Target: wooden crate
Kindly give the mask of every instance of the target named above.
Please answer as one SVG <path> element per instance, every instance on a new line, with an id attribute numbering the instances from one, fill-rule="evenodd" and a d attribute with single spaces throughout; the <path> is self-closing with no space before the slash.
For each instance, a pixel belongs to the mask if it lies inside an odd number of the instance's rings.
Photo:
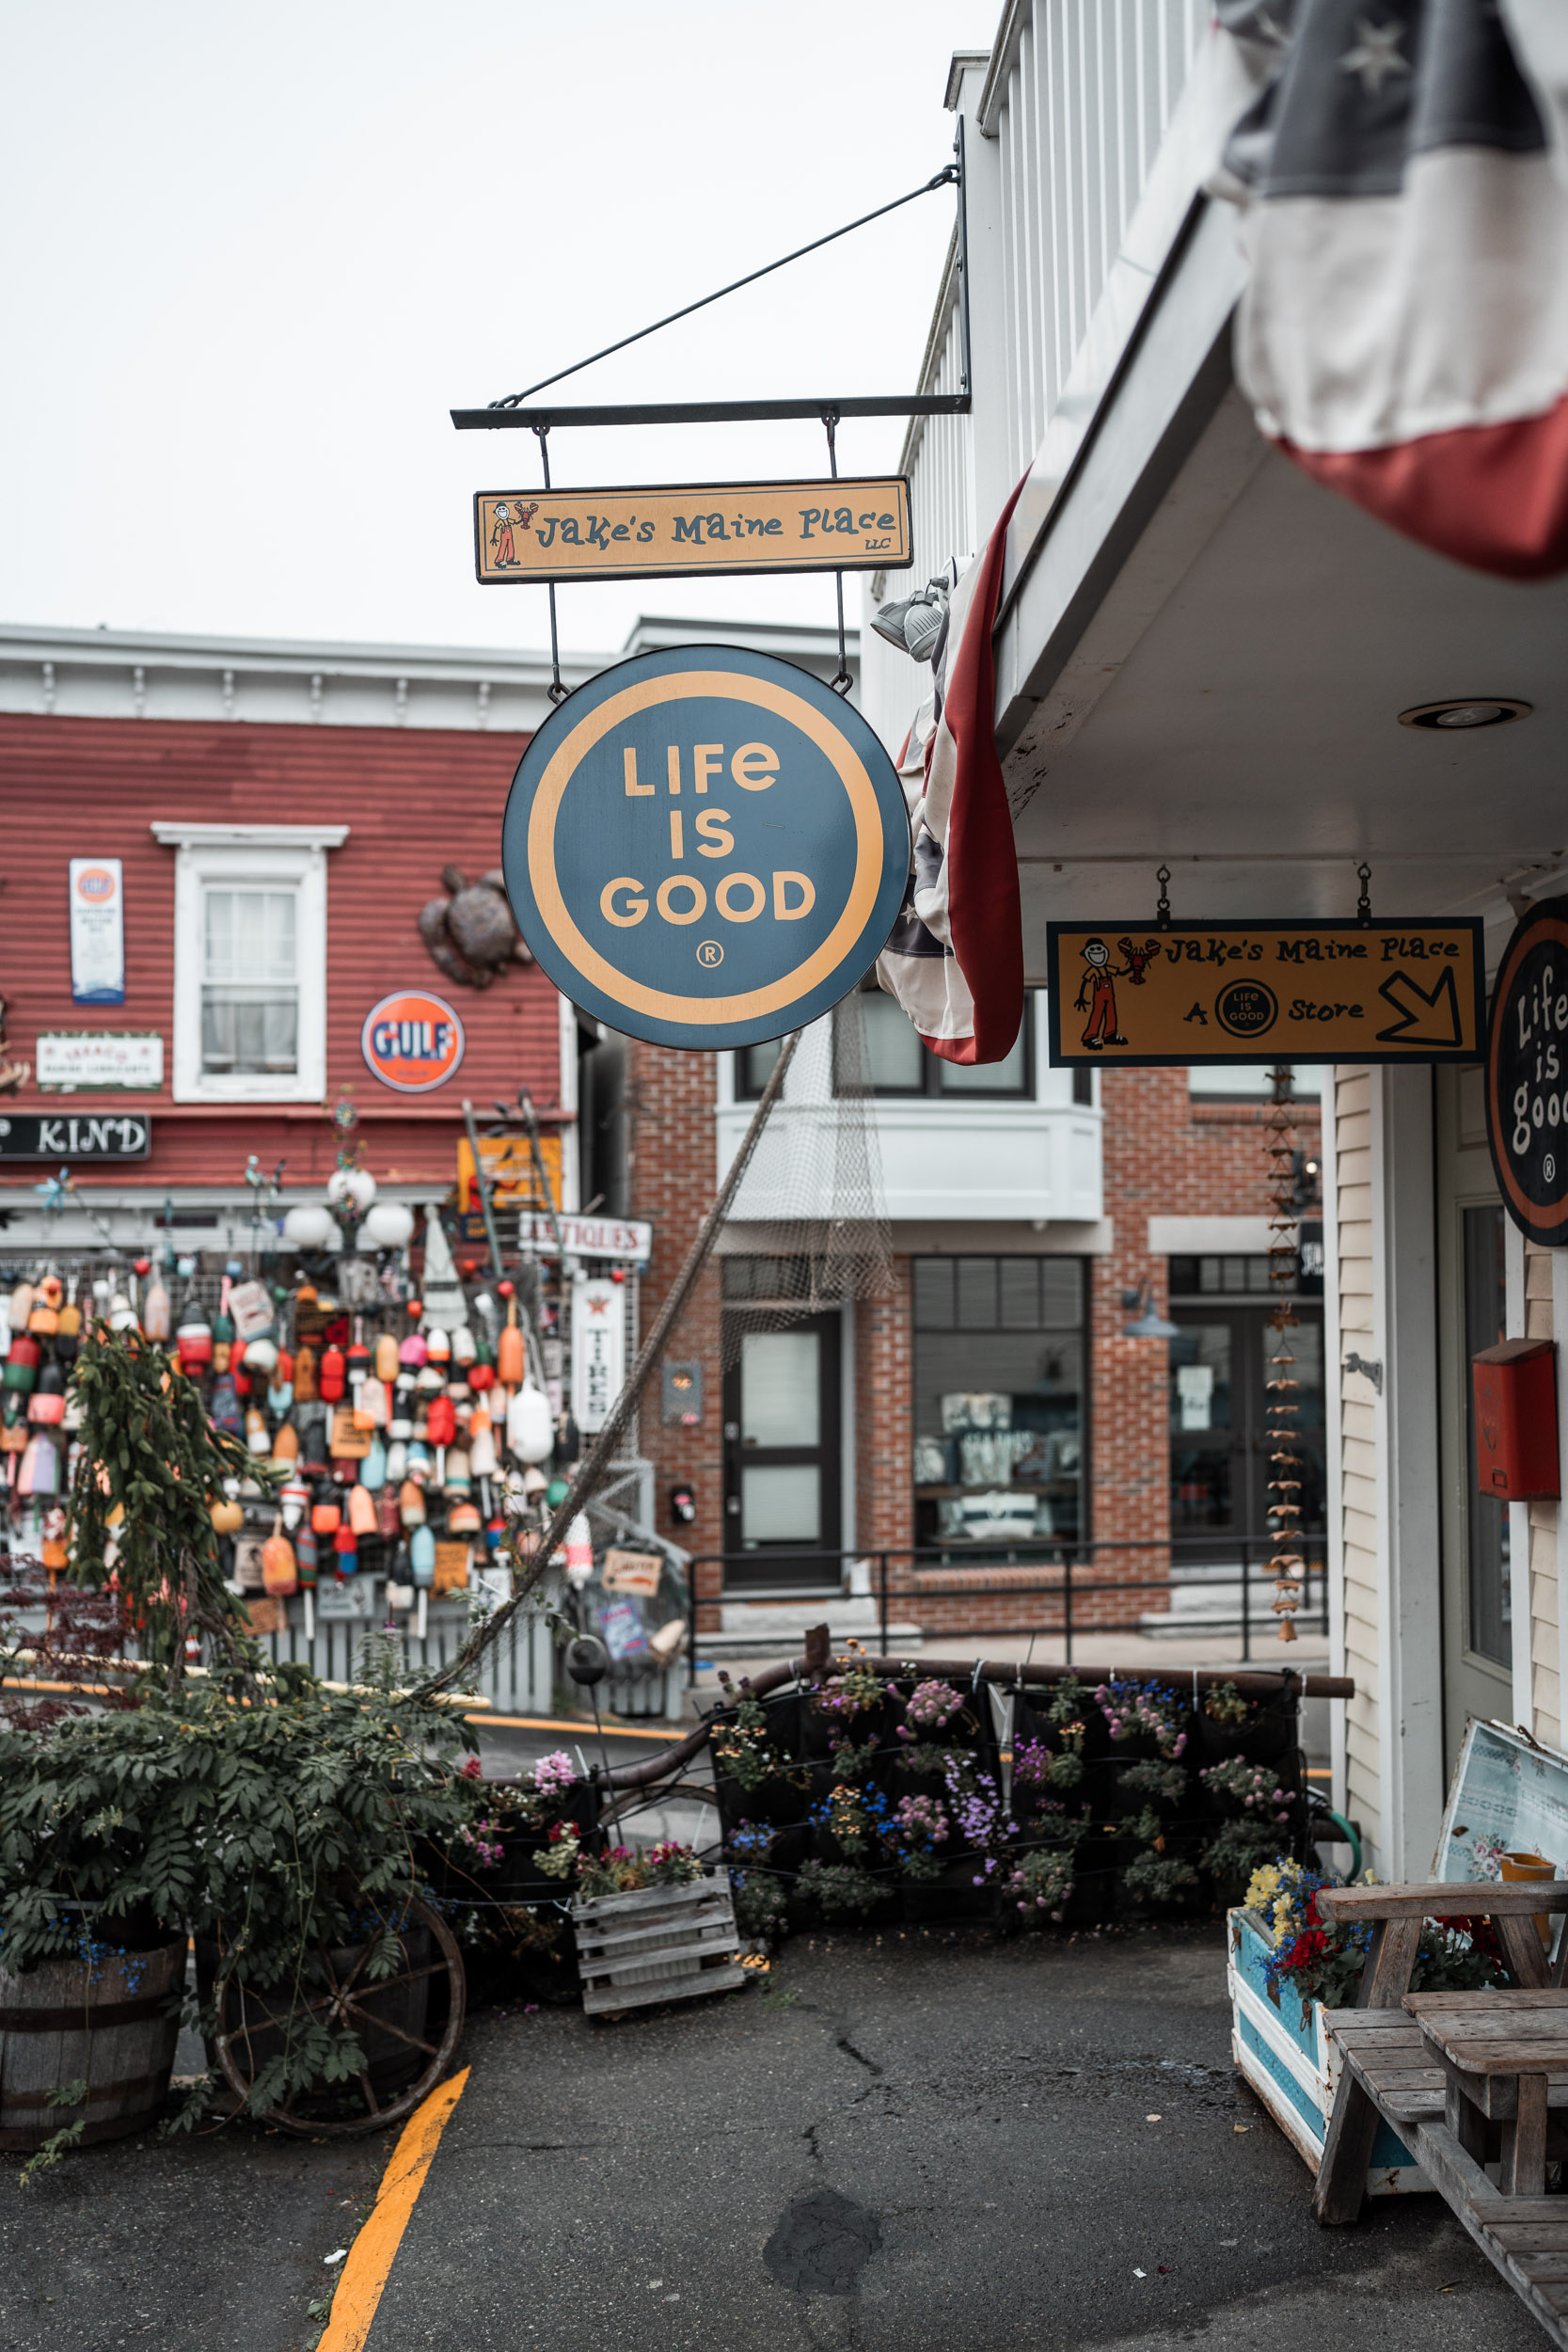
<path id="1" fill-rule="evenodd" d="M 614 2014 L 634 2007 L 711 1994 L 744 1984 L 747 1973 L 738 1965 L 739 1944 L 727 1872 L 717 1869 L 684 1886 L 647 1888 L 608 1897 L 577 1899 L 572 1906 L 584 2010 L 589 2014 Z"/>

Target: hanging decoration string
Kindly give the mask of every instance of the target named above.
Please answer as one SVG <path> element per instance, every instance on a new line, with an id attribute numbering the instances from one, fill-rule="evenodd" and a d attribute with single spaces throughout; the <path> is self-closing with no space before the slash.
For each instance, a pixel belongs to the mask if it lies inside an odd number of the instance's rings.
<path id="1" fill-rule="evenodd" d="M 1270 1222 L 1269 1273 L 1276 1299 L 1267 1326 L 1274 1338 L 1266 1384 L 1269 1462 L 1267 1518 L 1273 1554 L 1267 1565 L 1276 1587 L 1271 1605 L 1279 1621 L 1278 1640 L 1291 1643 L 1297 1639 L 1294 1618 L 1301 1602 L 1305 1563 L 1300 1550 L 1304 1463 L 1299 1445 L 1299 1387 L 1289 1334 L 1300 1325 L 1293 1299 L 1301 1266 L 1292 1072 L 1287 1065 L 1271 1071 L 1275 1097 L 1266 1119 Z"/>
<path id="2" fill-rule="evenodd" d="M 780 1093 L 801 1035 L 798 1030 L 785 1039 L 735 1159 L 689 1250 L 688 1255 L 614 1406 L 579 1469 L 572 1487 L 556 1510 L 522 1572 L 514 1565 L 514 1591 L 511 1597 L 479 1625 L 449 1664 L 420 1685 L 414 1695 L 429 1698 L 472 1670 L 544 1580 L 573 1519 L 594 1497 L 637 1406 L 641 1391 L 705 1265 Z"/>

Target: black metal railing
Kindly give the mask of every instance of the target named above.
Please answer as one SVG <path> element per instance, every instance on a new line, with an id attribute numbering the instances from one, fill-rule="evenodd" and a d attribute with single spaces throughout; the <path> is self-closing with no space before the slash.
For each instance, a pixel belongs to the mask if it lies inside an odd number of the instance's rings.
<path id="1" fill-rule="evenodd" d="M 806 1567 L 821 1569 L 814 1586 L 801 1580 L 800 1601 L 847 1591 L 845 1568 L 870 1571 L 856 1597 L 875 1599 L 880 1654 L 889 1652 L 890 1627 L 929 1601 L 966 1598 L 974 1604 L 975 1629 L 1064 1641 L 1064 1663 L 1072 1664 L 1074 1642 L 1085 1636 L 1139 1631 L 1138 1622 L 1116 1607 L 1133 1596 L 1208 1588 L 1219 1596 L 1236 1592 L 1235 1609 L 1194 1620 L 1190 1638 L 1240 1636 L 1241 1662 L 1251 1661 L 1255 1630 L 1267 1630 L 1273 1613 L 1254 1615 L 1254 1598 L 1271 1592 L 1275 1581 L 1268 1565 L 1280 1550 L 1276 1542 L 1237 1539 L 1206 1555 L 1164 1542 L 1073 1544 L 1053 1538 L 958 1550 L 952 1546 L 790 1552 L 787 1564 L 794 1579 Z M 1297 1629 L 1328 1636 L 1329 1615 L 1325 1535 L 1312 1531 L 1293 1539 L 1306 1562 L 1295 1616 Z M 729 1582 L 736 1569 L 754 1578 L 767 1556 L 746 1552 L 697 1556 L 689 1570 L 689 1678 L 694 1679 L 701 1638 L 698 1629 L 700 1570 L 717 1565 L 724 1571 L 726 1602 L 747 1599 L 747 1586 Z M 1027 1621 L 999 1626 L 985 1619 L 1031 1600 L 1040 1605 Z M 1159 1572 L 1142 1576 L 1103 1574 L 1112 1558 L 1146 1564 Z M 768 1590 L 768 1599 L 783 1600 L 788 1588 L 782 1585 Z M 1028 1580 L 1017 1577 L 1021 1566 L 1037 1571 Z M 1007 1571 L 1006 1583 L 986 1581 Z"/>

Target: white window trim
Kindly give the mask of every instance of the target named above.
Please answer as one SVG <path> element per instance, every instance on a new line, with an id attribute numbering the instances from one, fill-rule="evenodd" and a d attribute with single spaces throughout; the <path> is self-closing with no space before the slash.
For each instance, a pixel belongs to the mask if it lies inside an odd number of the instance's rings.
<path id="1" fill-rule="evenodd" d="M 349 827 L 187 824 L 153 820 L 151 830 L 160 843 L 176 849 L 173 1017 L 173 1100 L 191 1104 L 318 1102 L 325 1099 L 326 1081 L 326 851 L 347 838 Z M 292 1076 L 270 1074 L 221 1075 L 203 1073 L 201 1065 L 201 1008 L 203 960 L 202 890 L 213 882 L 251 886 L 282 882 L 297 888 L 297 1068 Z"/>

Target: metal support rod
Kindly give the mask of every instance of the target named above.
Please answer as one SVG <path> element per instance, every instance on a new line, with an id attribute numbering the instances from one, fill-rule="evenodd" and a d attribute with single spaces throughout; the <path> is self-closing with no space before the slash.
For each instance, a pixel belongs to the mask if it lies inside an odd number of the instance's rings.
<path id="1" fill-rule="evenodd" d="M 957 222 L 961 388 L 967 397 L 972 391 L 970 283 L 967 230 L 967 192 L 964 117 L 960 111 L 956 118 L 955 151 L 957 177 Z"/>
<path id="2" fill-rule="evenodd" d="M 822 396 L 772 400 L 550 405 L 512 409 L 490 407 L 450 410 L 454 428 L 460 431 L 490 429 L 532 429 L 539 425 L 586 427 L 657 424 L 806 421 L 819 418 L 826 402 Z M 973 403 L 967 391 L 833 396 L 832 403 L 844 417 L 931 417 L 969 413 Z"/>
<path id="3" fill-rule="evenodd" d="M 797 1029 L 784 1041 L 735 1159 L 691 1244 L 685 1262 L 615 1403 L 567 1494 L 551 1518 L 526 1573 L 510 1598 L 497 1610 L 469 1637 L 453 1660 L 420 1686 L 420 1694 L 434 1693 L 474 1665 L 542 1581 L 570 1523 L 592 1498 L 637 1406 L 641 1392 L 710 1255 L 779 1094 L 802 1033 Z"/>
<path id="4" fill-rule="evenodd" d="M 462 1108 L 468 1142 L 474 1158 L 476 1188 L 480 1198 L 494 1279 L 500 1281 L 504 1272 L 486 1174 L 484 1170 L 472 1103 L 465 1097 Z"/>
<path id="5" fill-rule="evenodd" d="M 722 298 L 907 204 L 957 180 L 959 167 L 949 165 L 921 186 L 717 290 L 521 391 L 491 404 L 496 410 L 515 408 L 539 391 Z"/>
<path id="6" fill-rule="evenodd" d="M 843 572 L 839 570 L 834 573 L 837 608 L 838 668 L 831 683 L 834 691 L 847 695 L 853 682 L 847 664 Z M 824 411 L 823 421 L 827 436 L 832 479 L 837 481 L 836 443 L 837 413 L 830 408 Z"/>
<path id="7" fill-rule="evenodd" d="M 517 1098 L 529 1134 L 531 1164 L 534 1179 L 543 1194 L 546 1211 L 557 1252 L 558 1263 L 563 1274 L 565 1254 L 562 1227 L 543 1160 L 537 1120 L 529 1088 L 520 1085 Z"/>
<path id="8" fill-rule="evenodd" d="M 609 1793 L 611 1812 L 618 1845 L 623 1842 L 622 1826 L 600 1710 L 596 1683 L 590 1686 L 596 1732 L 600 1748 L 606 1787 Z"/>
<path id="9" fill-rule="evenodd" d="M 552 680 L 546 691 L 551 702 L 557 704 L 565 699 L 569 691 L 561 679 L 555 583 L 552 580 L 547 587 Z M 547 445 L 550 424 L 546 422 L 535 422 L 532 428 L 538 439 L 543 468 L 543 485 L 546 492 L 552 487 Z"/>

